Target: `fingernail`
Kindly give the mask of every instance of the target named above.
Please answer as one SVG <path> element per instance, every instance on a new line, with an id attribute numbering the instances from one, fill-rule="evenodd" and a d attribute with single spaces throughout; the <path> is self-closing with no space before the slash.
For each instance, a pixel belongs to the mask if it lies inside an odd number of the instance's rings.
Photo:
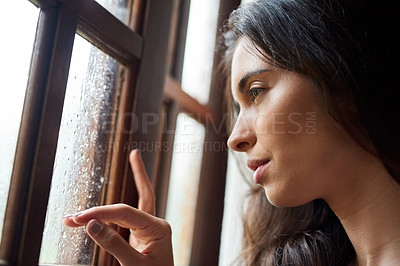
<path id="1" fill-rule="evenodd" d="M 63 217 L 65 218 L 77 217 L 83 214 L 84 212 L 85 211 L 80 211 L 80 212 L 73 214 L 68 214 Z"/>
<path id="2" fill-rule="evenodd" d="M 92 235 L 97 235 L 101 232 L 103 228 L 103 224 L 97 221 L 94 221 L 90 226 L 89 230 Z"/>
<path id="3" fill-rule="evenodd" d="M 141 153 L 139 149 L 137 149 L 137 152 L 140 158 L 142 158 L 142 157 Z"/>
<path id="4" fill-rule="evenodd" d="M 73 214 L 72 216 L 76 217 L 81 215 L 85 212 L 84 211 L 80 211 L 80 212 Z"/>

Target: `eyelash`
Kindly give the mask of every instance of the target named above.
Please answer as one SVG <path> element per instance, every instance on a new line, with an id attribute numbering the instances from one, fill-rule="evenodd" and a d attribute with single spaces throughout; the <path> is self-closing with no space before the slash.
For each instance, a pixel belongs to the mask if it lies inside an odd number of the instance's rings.
<path id="1" fill-rule="evenodd" d="M 262 93 L 264 89 L 262 88 L 252 88 L 254 89 L 250 89 L 245 92 L 248 94 L 252 97 L 252 100 L 250 102 L 256 101 L 254 100 Z"/>

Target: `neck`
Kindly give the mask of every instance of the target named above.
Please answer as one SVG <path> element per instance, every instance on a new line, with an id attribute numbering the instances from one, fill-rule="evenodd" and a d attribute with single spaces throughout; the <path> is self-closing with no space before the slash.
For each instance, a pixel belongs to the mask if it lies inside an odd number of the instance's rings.
<path id="1" fill-rule="evenodd" d="M 387 172 L 383 165 L 379 164 L 373 171 L 367 169 L 355 184 L 346 187 L 342 189 L 340 195 L 326 200 L 340 220 L 350 239 L 355 249 L 357 257 L 356 265 L 382 265 L 386 266 L 393 265 L 398 265 L 400 258 L 399 252 L 400 246 L 400 186 Z"/>

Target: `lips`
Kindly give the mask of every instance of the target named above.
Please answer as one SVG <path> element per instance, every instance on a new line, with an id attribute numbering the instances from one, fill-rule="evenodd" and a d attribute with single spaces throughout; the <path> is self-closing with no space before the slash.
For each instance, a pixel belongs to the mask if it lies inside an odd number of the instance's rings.
<path id="1" fill-rule="evenodd" d="M 247 161 L 247 165 L 251 170 L 256 171 L 257 169 L 258 168 L 263 165 L 267 164 L 269 161 L 269 159 L 261 160 L 252 160 L 248 159 Z"/>
<path id="2" fill-rule="evenodd" d="M 263 175 L 264 172 L 267 167 L 270 160 L 267 159 L 263 160 L 249 160 L 251 159 L 247 160 L 247 165 L 251 170 L 255 171 L 253 175 L 253 179 L 256 184 L 261 184 Z"/>

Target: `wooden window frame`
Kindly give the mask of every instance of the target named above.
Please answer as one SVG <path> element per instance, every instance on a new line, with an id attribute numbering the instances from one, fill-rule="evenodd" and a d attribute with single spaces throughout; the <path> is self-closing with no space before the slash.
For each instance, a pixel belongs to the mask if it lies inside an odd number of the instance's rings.
<path id="1" fill-rule="evenodd" d="M 121 99 L 120 113 L 135 113 L 139 119 L 143 113 L 161 114 L 162 92 L 166 67 L 167 51 L 172 9 L 172 0 L 135 1 L 133 11 L 136 15 L 129 28 L 93 0 L 31 0 L 40 10 L 39 18 L 20 130 L 15 156 L 12 176 L 4 223 L 2 241 L 0 249 L 0 265 L 34 265 L 38 264 L 51 181 L 64 98 L 74 38 L 76 32 L 124 64 L 127 69 L 126 80 Z M 136 196 L 128 165 L 128 155 L 129 151 L 120 147 L 119 152 L 112 157 L 109 191 L 113 192 L 107 196 L 105 203 L 125 202 L 133 204 Z M 116 134 L 116 145 L 124 145 L 132 139 L 149 142 L 159 135 L 159 128 L 153 127 L 145 133 L 138 131 L 132 135 L 119 130 Z M 151 177 L 155 171 L 155 153 L 144 152 L 142 156 Z M 117 128 L 128 128 L 133 122 L 125 116 L 118 116 Z M 117 264 L 101 251 L 98 259 L 100 264 L 107 261 L 108 265 Z M 157 64 L 153 65 L 156 58 Z"/>
<path id="2" fill-rule="evenodd" d="M 196 266 L 207 265 L 218 265 L 224 205 L 227 162 L 227 151 L 223 150 L 215 152 L 205 149 L 203 156 L 200 178 L 196 214 L 196 220 L 194 232 L 194 242 L 192 248 L 190 265 Z M 226 127 L 227 110 L 226 101 L 224 101 L 226 85 L 228 81 L 221 68 L 221 64 L 222 54 L 215 53 L 212 71 L 212 79 L 210 91 L 210 98 L 208 106 L 214 110 L 215 121 L 217 125 L 224 125 L 221 132 L 217 132 L 207 124 L 205 143 L 217 142 L 226 143 L 228 138 L 227 125 Z M 217 26 L 220 30 L 232 11 L 240 5 L 241 0 L 221 0 Z M 216 35 L 216 46 L 219 46 L 219 37 Z"/>
<path id="3" fill-rule="evenodd" d="M 221 54 L 216 53 L 214 57 L 210 90 L 209 103 L 205 105 L 200 103 L 182 90 L 181 84 L 184 50 L 189 12 L 189 1 L 181 0 L 175 0 L 180 7 L 179 18 L 174 19 L 172 40 L 170 46 L 171 61 L 169 61 L 169 68 L 165 83 L 164 94 L 167 116 L 164 128 L 168 129 L 175 128 L 177 115 L 182 111 L 187 114 L 205 126 L 206 131 L 204 143 L 226 143 L 228 136 L 225 123 L 227 113 L 224 98 L 224 93 L 227 80 L 221 68 Z M 190 265 L 218 265 L 224 204 L 227 158 L 227 151 L 223 149 L 216 151 L 205 148 L 203 152 L 198 192 L 192 248 Z M 165 152 L 161 152 L 162 171 L 159 171 L 156 179 L 157 215 L 161 217 L 165 217 L 172 157 L 172 148 Z M 217 29 L 221 29 L 232 10 L 240 5 L 241 0 L 220 0 L 220 5 L 217 25 Z M 169 147 L 173 147 L 174 135 L 166 133 L 162 135 L 162 141 L 167 141 Z M 217 33 L 215 44 L 219 45 L 219 33 Z M 215 132 L 215 125 L 221 128 L 220 132 Z"/>
<path id="4" fill-rule="evenodd" d="M 226 81 L 219 68 L 219 55 L 214 58 L 209 104 L 203 105 L 185 93 L 180 86 L 190 0 L 136 0 L 133 7 L 134 17 L 130 25 L 126 26 L 93 0 L 29 0 L 41 9 L 21 125 L 16 152 L 0 252 L 0 265 L 38 265 L 43 231 L 62 110 L 74 37 L 76 32 L 125 65 L 126 69 L 122 100 L 119 110 L 120 114 L 135 113 L 138 120 L 146 113 L 158 114 L 162 122 L 145 133 L 140 130 L 131 134 L 118 131 L 115 138 L 117 152 L 112 157 L 107 197 L 103 203 L 108 204 L 123 202 L 136 206 L 137 196 L 128 162 L 128 151 L 123 147 L 133 140 L 148 143 L 158 140 L 167 142 L 173 147 L 174 135 L 162 129 L 175 129 L 178 112 L 185 112 L 206 126 L 205 142 L 226 142 L 227 132 L 216 132 L 209 128 L 206 116 L 211 116 L 215 124 L 222 123 L 226 112 L 223 104 L 223 88 Z M 218 265 L 225 185 L 227 151 L 216 152 L 205 149 L 202 162 L 191 261 L 191 265 Z M 167 151 L 143 151 L 142 155 L 150 178 L 154 181 L 157 199 L 157 216 L 165 217 L 172 153 L 172 148 Z M 241 3 L 237 0 L 220 0 L 218 29 L 232 10 Z M 98 265 L 118 265 L 117 261 L 103 251 L 98 251 Z M 133 122 L 130 116 L 118 115 L 117 128 L 130 128 Z M 118 228 L 121 234 L 127 237 L 129 231 Z"/>

